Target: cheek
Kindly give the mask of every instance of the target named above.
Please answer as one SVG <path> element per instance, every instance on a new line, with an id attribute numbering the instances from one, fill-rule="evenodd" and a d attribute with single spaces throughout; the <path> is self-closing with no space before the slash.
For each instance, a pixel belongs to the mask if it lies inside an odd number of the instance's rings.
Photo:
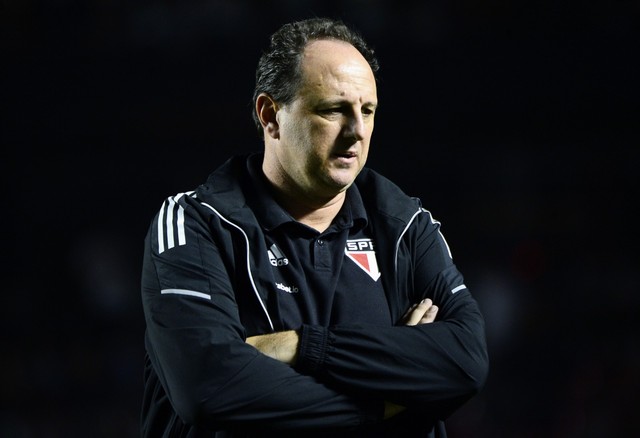
<path id="1" fill-rule="evenodd" d="M 368 133 L 368 139 L 370 139 L 373 133 L 374 129 L 374 122 L 375 121 L 371 120 L 367 127 Z"/>
<path id="2" fill-rule="evenodd" d="M 362 157 L 360 161 L 360 166 L 363 167 L 364 167 L 368 158 L 369 148 L 369 144 L 368 144 L 364 147 L 363 148 L 362 153 Z"/>
<path id="3" fill-rule="evenodd" d="M 332 143 L 326 129 L 320 126 L 310 124 L 298 133 L 298 152 L 308 155 L 307 161 L 308 160 L 315 156 L 317 157 L 325 155 L 326 151 L 332 148 Z"/>

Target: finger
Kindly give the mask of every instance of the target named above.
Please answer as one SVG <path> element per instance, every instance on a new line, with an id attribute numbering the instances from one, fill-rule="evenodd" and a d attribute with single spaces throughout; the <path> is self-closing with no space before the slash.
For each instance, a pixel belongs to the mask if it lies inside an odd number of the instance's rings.
<path id="1" fill-rule="evenodd" d="M 438 310 L 439 310 L 437 306 L 436 305 L 432 305 L 427 311 L 421 319 L 418 324 L 420 324 L 431 323 L 435 321 L 437 314 Z"/>
<path id="2" fill-rule="evenodd" d="M 411 313 L 415 308 L 418 304 L 413 304 L 405 313 L 402 318 L 402 319 L 405 323 L 409 318 Z"/>
<path id="3" fill-rule="evenodd" d="M 405 323 L 406 325 L 410 326 L 417 325 L 425 315 L 430 307 L 432 307 L 432 302 L 429 298 L 422 301 L 410 311 Z"/>

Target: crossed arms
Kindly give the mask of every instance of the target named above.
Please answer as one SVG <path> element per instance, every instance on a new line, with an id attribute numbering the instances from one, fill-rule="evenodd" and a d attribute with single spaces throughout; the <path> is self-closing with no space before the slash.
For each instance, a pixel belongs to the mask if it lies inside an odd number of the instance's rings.
<path id="1" fill-rule="evenodd" d="M 226 269 L 225 235 L 220 236 L 221 246 L 206 238 L 210 226 L 206 221 L 190 219 L 191 209 L 185 206 L 187 244 L 159 254 L 152 245 L 158 239 L 153 226 L 147 243 L 143 273 L 143 304 L 147 325 L 146 345 L 151 365 L 159 383 L 147 392 L 170 400 L 171 406 L 183 422 L 215 429 L 241 429 L 247 427 L 267 427 L 274 430 L 292 430 L 333 427 L 349 427 L 378 422 L 383 416 L 384 401 L 429 413 L 434 418 L 442 418 L 479 390 L 486 377 L 487 363 L 483 321 L 476 303 L 467 290 L 451 294 L 451 285 L 461 284 L 461 278 L 434 230 L 422 227 L 416 245 L 418 254 L 413 279 L 416 299 L 430 297 L 439 307 L 427 301 L 412 306 L 396 326 L 347 325 L 330 327 L 304 325 L 296 331 L 246 338 L 247 329 L 241 322 L 235 287 Z M 197 291 L 200 296 L 165 294 L 167 289 Z M 385 416 L 393 414 L 387 402 Z M 403 301 L 399 309 L 411 303 Z"/>
<path id="2" fill-rule="evenodd" d="M 286 331 L 248 337 L 245 342 L 254 347 L 264 354 L 272 358 L 289 365 L 295 365 L 298 350 L 299 340 L 299 336 L 297 332 L 293 330 Z M 434 322 L 439 308 L 429 299 L 425 299 L 420 302 L 411 306 L 403 318 L 402 323 L 407 326 L 413 326 L 421 324 L 426 324 Z M 388 419 L 403 411 L 404 407 L 391 402 L 385 402 L 383 419 Z"/>
<path id="3" fill-rule="evenodd" d="M 264 354 L 281 362 L 291 365 L 295 365 L 298 350 L 299 340 L 299 335 L 297 331 L 293 330 L 286 331 L 248 337 L 245 341 L 254 347 Z M 404 317 L 402 322 L 407 326 L 413 326 L 421 324 L 432 323 L 435 319 L 437 314 L 438 308 L 430 299 L 425 299 L 419 303 L 413 305 L 407 312 Z"/>

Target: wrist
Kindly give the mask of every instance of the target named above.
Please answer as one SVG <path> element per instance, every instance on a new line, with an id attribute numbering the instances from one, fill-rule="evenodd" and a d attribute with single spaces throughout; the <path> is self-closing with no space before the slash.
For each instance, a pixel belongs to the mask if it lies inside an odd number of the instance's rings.
<path id="1" fill-rule="evenodd" d="M 289 331 L 283 332 L 283 336 L 279 340 L 282 342 L 277 346 L 279 347 L 278 356 L 278 360 L 290 365 L 294 366 L 296 363 L 298 355 L 299 341 L 299 336 L 297 332 L 293 330 Z"/>

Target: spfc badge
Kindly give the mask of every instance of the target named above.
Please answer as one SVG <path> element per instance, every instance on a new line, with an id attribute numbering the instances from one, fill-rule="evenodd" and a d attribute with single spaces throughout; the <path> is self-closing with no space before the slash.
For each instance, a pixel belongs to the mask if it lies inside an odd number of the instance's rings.
<path id="1" fill-rule="evenodd" d="M 381 275 L 379 271 L 374 249 L 373 243 L 371 239 L 365 238 L 367 239 L 361 239 L 347 240 L 345 251 L 345 254 L 353 261 L 375 281 L 379 279 Z"/>

